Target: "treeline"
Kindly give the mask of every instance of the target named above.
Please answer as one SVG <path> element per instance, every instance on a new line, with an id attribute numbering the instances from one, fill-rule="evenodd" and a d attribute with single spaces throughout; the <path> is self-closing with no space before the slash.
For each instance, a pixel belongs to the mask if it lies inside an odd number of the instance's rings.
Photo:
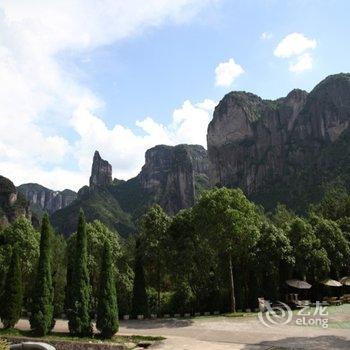
<path id="1" fill-rule="evenodd" d="M 280 204 L 273 213 L 264 213 L 263 209 L 248 200 L 240 190 L 221 188 L 205 192 L 193 208 L 180 211 L 177 215 L 170 217 L 156 204 L 140 219 L 138 233 L 124 239 L 97 220 L 86 224 L 81 213 L 77 230 L 68 240 L 51 230 L 46 216 L 43 220 L 41 234 L 35 231 L 27 219 L 21 218 L 0 233 L 0 257 L 1 303 L 8 298 L 9 285 L 14 285 L 13 276 L 20 270 L 22 305 L 16 308 L 16 316 L 21 312 L 22 307 L 31 314 L 31 324 L 45 323 L 45 333 L 52 328 L 54 318 L 66 314 L 71 332 L 78 335 L 91 333 L 91 320 L 97 316 L 97 324 L 104 336 L 108 337 L 118 329 L 118 322 L 113 316 L 127 314 L 131 316 L 157 314 L 191 313 L 217 310 L 223 312 L 256 307 L 259 296 L 275 299 L 283 299 L 285 280 L 291 278 L 305 279 L 312 284 L 318 282 L 327 277 L 337 279 L 349 273 L 350 242 L 350 196 L 343 188 L 335 188 L 328 191 L 321 203 L 310 207 L 305 217 L 298 216 Z M 45 321 L 36 317 L 40 303 L 44 303 L 48 317 Z M 106 327 L 101 320 L 103 315 L 114 322 Z M 49 243 L 45 242 L 45 232 L 49 232 Z M 0 315 L 5 318 L 3 310 Z"/>

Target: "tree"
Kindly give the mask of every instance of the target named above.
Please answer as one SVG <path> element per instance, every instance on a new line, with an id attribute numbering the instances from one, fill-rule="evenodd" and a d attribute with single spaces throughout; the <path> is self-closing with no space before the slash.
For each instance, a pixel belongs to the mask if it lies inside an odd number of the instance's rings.
<path id="1" fill-rule="evenodd" d="M 336 220 L 342 217 L 346 216 L 350 216 L 350 198 L 345 188 L 342 184 L 337 184 L 327 189 L 324 196 L 321 201 L 316 207 L 316 211 L 324 217 L 328 219 Z"/>
<path id="2" fill-rule="evenodd" d="M 283 230 L 274 226 L 272 223 L 266 222 L 262 225 L 260 232 L 261 234 L 254 253 L 254 270 L 258 272 L 261 285 L 259 290 L 261 294 L 277 300 L 279 296 L 279 289 L 282 281 L 281 280 L 282 276 L 286 279 L 286 271 L 292 267 L 294 263 L 294 259 L 292 255 L 292 249 L 289 238 Z"/>
<path id="3" fill-rule="evenodd" d="M 101 267 L 100 282 L 100 290 L 98 302 L 97 321 L 96 325 L 98 330 L 101 332 L 102 337 L 106 338 L 110 338 L 119 330 L 117 297 L 115 283 L 114 272 L 112 266 L 111 249 L 110 245 L 108 241 L 106 241 L 105 244 Z"/>
<path id="4" fill-rule="evenodd" d="M 349 244 L 345 237 L 343 233 L 336 222 L 316 216 L 317 215 L 312 215 L 310 220 L 314 228 L 315 233 L 316 237 L 320 240 L 322 247 L 326 250 L 327 254 L 330 259 L 330 270 L 333 277 L 339 279 L 341 276 L 341 274 L 346 272 L 346 268 L 349 260 L 350 254 L 350 249 Z"/>
<path id="5" fill-rule="evenodd" d="M 78 227 L 77 230 L 75 255 L 71 262 L 74 261 L 74 264 L 69 264 L 70 271 L 68 279 L 71 283 L 72 290 L 68 294 L 70 299 L 67 303 L 71 308 L 68 313 L 69 322 L 68 322 L 70 334 L 80 336 L 90 336 L 92 333 L 92 328 L 90 311 L 91 295 L 91 287 L 89 281 L 89 276 L 87 264 L 88 257 L 87 254 L 87 239 L 85 218 L 82 209 L 79 215 Z"/>
<path id="6" fill-rule="evenodd" d="M 330 261 L 326 251 L 321 245 L 320 241 L 316 236 L 312 227 L 311 224 L 304 219 L 297 217 L 292 221 L 288 234 L 292 246 L 293 254 L 295 261 L 294 273 L 295 277 L 312 281 L 316 281 L 328 275 L 330 267 Z"/>
<path id="7" fill-rule="evenodd" d="M 291 223 L 295 218 L 295 214 L 284 205 L 282 204 L 277 204 L 277 205 L 273 214 L 271 218 L 272 223 L 278 228 L 282 229 L 286 232 L 289 228 Z"/>
<path id="8" fill-rule="evenodd" d="M 101 271 L 102 259 L 104 255 L 105 245 L 108 241 L 111 252 L 111 258 L 113 273 L 115 276 L 117 272 L 116 268 L 122 257 L 120 239 L 119 234 L 110 230 L 104 224 L 97 220 L 92 221 L 94 222 L 86 224 L 87 242 L 88 266 L 90 283 L 92 287 L 92 304 L 95 309 L 97 306 L 97 300 L 99 297 L 99 285 L 101 278 Z"/>
<path id="9" fill-rule="evenodd" d="M 16 246 L 13 250 L 10 265 L 7 274 L 5 284 L 5 290 L 1 298 L 1 320 L 5 328 L 13 328 L 20 318 L 22 309 L 23 294 L 22 285 L 22 278 L 21 274 L 19 258 Z"/>
<path id="10" fill-rule="evenodd" d="M 181 297 L 186 297 L 183 301 L 184 304 L 188 303 L 189 295 L 194 295 L 198 306 L 205 304 L 208 311 L 210 308 L 207 302 L 212 291 L 212 270 L 216 265 L 216 257 L 214 251 L 210 245 L 195 228 L 193 216 L 191 209 L 183 209 L 174 216 L 168 229 L 169 243 L 167 248 L 169 252 L 167 262 L 170 277 L 169 278 L 172 284 L 172 289 L 175 289 L 176 296 L 174 297 L 178 305 L 181 304 Z"/>
<path id="11" fill-rule="evenodd" d="M 61 314 L 64 310 L 65 287 L 67 283 L 66 279 L 67 263 L 67 245 L 65 237 L 56 233 L 51 234 L 52 245 L 52 260 L 51 264 L 52 272 L 52 280 L 54 292 L 54 298 L 53 302 L 54 306 L 54 315 L 57 316 Z"/>
<path id="12" fill-rule="evenodd" d="M 170 219 L 159 205 L 155 205 L 148 210 L 148 211 L 142 218 L 140 224 L 140 231 L 145 260 L 144 261 L 146 265 L 150 267 L 149 272 L 150 281 L 153 282 L 157 291 L 157 305 L 158 313 L 160 310 L 160 292 L 161 294 L 163 276 L 167 258 L 166 248 L 168 245 L 168 240 L 167 231 L 171 221 Z"/>
<path id="13" fill-rule="evenodd" d="M 108 241 L 111 248 L 111 255 L 113 271 L 116 277 L 117 286 L 118 304 L 119 309 L 122 314 L 128 314 L 131 310 L 131 303 L 133 279 L 133 271 L 132 262 L 134 258 L 133 253 L 134 247 L 127 247 L 128 243 L 134 238 L 132 236 L 127 239 L 121 239 L 118 232 L 112 231 L 105 225 L 98 220 L 86 224 L 87 242 L 88 269 L 89 273 L 89 279 L 91 287 L 91 309 L 97 309 L 97 302 L 99 294 L 99 285 L 102 259 L 105 241 Z M 74 266 L 74 261 L 70 262 L 75 253 L 76 241 L 76 232 L 69 239 L 67 248 L 68 254 L 67 279 L 71 272 L 70 266 Z M 69 310 L 68 304 L 70 289 L 66 288 L 66 306 Z"/>
<path id="14" fill-rule="evenodd" d="M 42 336 L 46 335 L 54 326 L 53 317 L 53 291 L 51 271 L 51 231 L 48 214 L 45 214 L 42 220 L 40 246 L 40 253 L 38 267 L 35 284 L 35 288 L 33 297 L 32 310 L 30 321 L 31 328 L 35 334 Z"/>
<path id="15" fill-rule="evenodd" d="M 25 307 L 26 305 L 26 300 L 30 298 L 32 294 L 34 276 L 39 256 L 39 252 L 40 234 L 34 229 L 29 220 L 23 217 L 20 217 L 3 231 L 1 234 L 0 240 L 3 244 L 0 244 L 0 280 L 4 281 L 11 259 L 11 254 L 15 246 L 19 257 L 19 261 L 22 278 L 22 283 L 24 300 L 23 301 Z"/>
<path id="16" fill-rule="evenodd" d="M 147 316 L 149 312 L 148 305 L 148 299 L 146 291 L 145 281 L 142 256 L 140 244 L 140 240 L 138 238 L 136 242 L 135 254 L 134 277 L 133 291 L 132 304 L 132 313 L 135 318 L 138 315 L 142 315 Z"/>
<path id="17" fill-rule="evenodd" d="M 216 247 L 219 252 L 225 254 L 227 261 L 229 282 L 230 298 L 230 310 L 235 313 L 236 307 L 234 273 L 234 265 L 240 265 L 243 271 L 248 254 L 256 244 L 259 237 L 259 228 L 261 220 L 260 215 L 255 205 L 248 200 L 240 189 L 233 189 L 221 188 L 204 192 L 194 209 L 196 228 L 205 235 L 211 244 Z"/>

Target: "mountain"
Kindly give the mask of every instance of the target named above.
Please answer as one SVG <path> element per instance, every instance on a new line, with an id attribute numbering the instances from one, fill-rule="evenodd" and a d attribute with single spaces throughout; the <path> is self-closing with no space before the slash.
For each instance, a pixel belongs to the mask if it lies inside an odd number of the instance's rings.
<path id="1" fill-rule="evenodd" d="M 112 229 L 117 231 L 124 235 L 135 232 L 137 221 L 149 206 L 156 203 L 160 204 L 169 214 L 173 214 L 182 209 L 193 205 L 198 195 L 205 189 L 209 188 L 207 151 L 200 145 L 186 145 L 170 146 L 160 145 L 147 150 L 145 157 L 145 165 L 137 176 L 127 181 L 115 179 L 112 182 L 112 168 L 108 161 L 102 159 L 97 150 L 94 155 L 90 179 L 90 185 L 80 189 L 76 200 L 66 207 L 53 213 L 51 219 L 52 223 L 58 231 L 68 235 L 75 231 L 77 222 L 78 212 L 82 207 L 88 221 L 99 219 Z"/>
<path id="2" fill-rule="evenodd" d="M 304 211 L 308 204 L 319 200 L 327 187 L 337 183 L 343 184 L 350 189 L 350 74 L 336 74 L 328 77 L 320 83 L 309 93 L 297 89 L 290 92 L 286 97 L 275 100 L 264 100 L 254 94 L 243 92 L 232 92 L 226 95 L 215 109 L 213 118 L 208 127 L 207 139 L 209 162 L 209 174 L 211 185 L 215 185 L 242 188 L 249 197 L 269 209 L 273 208 L 278 202 L 286 204 L 298 211 Z"/>
<path id="3" fill-rule="evenodd" d="M 28 201 L 29 201 L 32 212 L 36 213 L 40 218 L 44 212 L 52 213 L 67 206 L 75 200 L 77 196 L 77 193 L 68 189 L 61 191 L 55 191 L 47 188 L 41 185 L 34 183 L 29 183 L 18 186 L 18 191 L 23 194 Z"/>
<path id="4" fill-rule="evenodd" d="M 31 213 L 29 208 L 29 204 L 26 200 L 24 196 L 20 193 L 12 182 L 12 181 L 7 178 L 0 176 L 0 229 L 4 228 L 21 216 L 24 216 L 31 220 Z"/>

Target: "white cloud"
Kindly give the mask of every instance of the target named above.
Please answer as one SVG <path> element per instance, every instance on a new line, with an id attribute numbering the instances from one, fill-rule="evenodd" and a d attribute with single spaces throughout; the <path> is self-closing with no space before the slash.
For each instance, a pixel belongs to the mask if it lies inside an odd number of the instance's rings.
<path id="1" fill-rule="evenodd" d="M 222 86 L 227 87 L 231 85 L 237 77 L 244 73 L 244 69 L 238 64 L 235 62 L 233 58 L 230 58 L 227 62 L 223 62 L 218 65 L 215 70 L 216 80 L 216 85 L 218 86 Z"/>
<path id="2" fill-rule="evenodd" d="M 80 163 L 81 170 L 85 168 L 86 178 L 90 169 L 92 155 L 95 149 L 101 150 L 101 155 L 113 164 L 113 175 L 120 179 L 127 179 L 138 174 L 144 162 L 144 154 L 147 149 L 159 144 L 175 145 L 181 143 L 201 144 L 206 148 L 206 130 L 216 103 L 211 100 L 207 99 L 202 102 L 194 104 L 189 101 L 185 101 L 182 106 L 173 112 L 172 121 L 169 125 L 165 126 L 154 121 L 152 118 L 148 117 L 143 120 L 136 122 L 136 126 L 144 133 L 141 135 L 135 133 L 130 129 L 118 124 L 109 129 L 103 121 L 83 105 L 76 110 L 72 118 L 71 123 L 73 127 L 79 134 L 79 141 L 75 144 L 74 151 Z"/>
<path id="3" fill-rule="evenodd" d="M 290 71 L 298 73 L 311 69 L 313 65 L 313 61 L 312 57 L 309 53 L 305 53 L 304 55 L 298 56 L 296 62 L 290 64 L 289 69 Z"/>
<path id="4" fill-rule="evenodd" d="M 110 146 L 103 137 L 108 136 L 107 140 L 112 144 L 111 149 L 120 156 L 111 159 L 117 175 L 119 167 L 124 175 L 133 174 L 140 163 L 139 159 L 147 147 L 153 146 L 176 132 L 146 119 L 139 124 L 147 135 L 140 139 L 130 130 L 118 124 L 110 131 L 103 121 L 94 115 L 97 108 L 103 104 L 90 89 L 80 83 L 76 73 L 62 64 L 62 53 L 67 51 L 80 53 L 83 57 L 91 50 L 143 32 L 146 28 L 159 26 L 165 23 L 180 23 L 189 19 L 211 0 L 150 0 L 146 2 L 142 0 L 87 0 L 39 0 L 35 1 L 3 0 L 0 4 L 0 103 L 1 108 L 0 129 L 0 173 L 14 180 L 16 184 L 29 181 L 35 181 L 56 189 L 61 189 L 65 187 L 78 188 L 83 178 L 86 183 L 91 160 L 91 152 L 88 161 L 82 148 L 85 144 L 89 146 L 89 152 L 101 146 L 103 154 Z M 66 139 L 62 130 L 70 127 L 75 128 L 81 139 L 74 145 Z M 70 172 L 62 170 L 67 160 L 71 162 L 76 157 L 80 168 Z M 120 138 L 117 142 L 112 138 L 116 136 Z M 138 151 L 137 160 L 132 159 Z M 93 125 L 86 125 L 87 120 Z M 185 121 L 178 125 L 179 129 Z"/>
<path id="5" fill-rule="evenodd" d="M 288 35 L 279 43 L 274 51 L 274 55 L 281 58 L 288 58 L 295 55 L 299 55 L 309 49 L 315 49 L 317 44 L 316 40 L 307 38 L 304 34 L 295 32 Z"/>
<path id="6" fill-rule="evenodd" d="M 288 35 L 279 43 L 274 51 L 274 56 L 281 58 L 289 58 L 289 70 L 294 73 L 300 73 L 307 70 L 311 69 L 313 65 L 313 57 L 309 51 L 315 49 L 317 45 L 316 39 L 307 38 L 303 33 L 292 33 Z M 293 61 L 293 57 L 295 58 Z"/>
<path id="7" fill-rule="evenodd" d="M 272 38 L 273 36 L 273 34 L 269 32 L 263 32 L 261 35 L 261 39 L 264 40 L 268 40 Z"/>

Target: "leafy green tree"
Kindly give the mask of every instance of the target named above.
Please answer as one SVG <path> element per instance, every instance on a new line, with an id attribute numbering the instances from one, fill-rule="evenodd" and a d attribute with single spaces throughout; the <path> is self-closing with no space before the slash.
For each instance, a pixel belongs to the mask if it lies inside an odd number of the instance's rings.
<path id="1" fill-rule="evenodd" d="M 235 287 L 234 268 L 239 264 L 243 270 L 245 268 L 246 258 L 259 239 L 260 214 L 254 204 L 249 201 L 240 189 L 233 189 L 221 188 L 204 192 L 194 209 L 196 228 L 205 234 L 211 244 L 216 247 L 219 252 L 224 254 L 226 258 L 228 271 L 227 276 L 229 280 L 230 300 L 230 311 L 235 312 L 236 308 Z"/>
<path id="2" fill-rule="evenodd" d="M 346 239 L 344 235 L 336 222 L 313 215 L 310 220 L 313 225 L 316 237 L 320 240 L 322 247 L 326 250 L 327 254 L 330 259 L 330 271 L 334 278 L 340 278 L 342 273 L 345 272 L 350 256 L 350 252 L 349 243 Z"/>
<path id="3" fill-rule="evenodd" d="M 260 281 L 260 293 L 273 299 L 278 299 L 279 295 L 279 290 L 283 280 L 289 277 L 285 274 L 294 265 L 294 258 L 292 254 L 292 249 L 289 238 L 283 230 L 268 222 L 264 222 L 260 231 L 261 234 L 258 243 L 254 252 L 254 263 L 253 267 L 258 273 Z"/>
<path id="4" fill-rule="evenodd" d="M 206 303 L 212 290 L 212 271 L 215 267 L 217 262 L 215 251 L 207 240 L 203 239 L 201 234 L 195 227 L 192 211 L 191 209 L 185 209 L 178 212 L 173 218 L 168 230 L 169 240 L 168 248 L 169 252 L 167 262 L 170 277 L 169 278 L 176 293 L 175 299 L 176 303 L 173 302 L 173 306 L 181 304 L 180 298 L 184 297 L 183 303 L 188 305 L 188 300 L 195 298 L 198 306 Z M 183 294 L 181 290 L 187 290 Z M 179 310 L 174 311 L 179 312 Z"/>
<path id="5" fill-rule="evenodd" d="M 167 256 L 166 250 L 168 243 L 168 238 L 167 231 L 171 221 L 170 219 L 159 205 L 155 205 L 148 210 L 148 211 L 142 218 L 140 224 L 140 231 L 145 265 L 149 267 L 148 273 L 151 284 L 153 283 L 158 294 L 157 301 L 157 305 L 158 313 L 160 310 L 161 292 L 164 273 L 164 266 L 166 266 Z"/>
<path id="6" fill-rule="evenodd" d="M 276 208 L 271 218 L 272 223 L 278 228 L 279 228 L 285 231 L 285 232 L 288 231 L 292 222 L 295 218 L 295 213 L 288 209 L 285 205 L 281 204 L 277 204 Z"/>
<path id="7" fill-rule="evenodd" d="M 42 220 L 40 247 L 40 253 L 37 274 L 35 282 L 35 288 L 33 297 L 32 310 L 30 321 L 31 328 L 35 334 L 42 336 L 46 335 L 54 326 L 53 317 L 53 291 L 51 269 L 51 231 L 48 214 L 45 214 Z"/>
<path id="8" fill-rule="evenodd" d="M 350 216 L 350 198 L 344 186 L 340 184 L 338 184 L 327 189 L 323 198 L 319 204 L 314 210 L 315 211 L 323 216 L 328 219 L 335 220 L 339 219 L 346 216 Z"/>
<path id="9" fill-rule="evenodd" d="M 348 243 L 349 245 L 350 243 L 350 217 L 346 216 L 347 217 L 343 217 L 337 220 L 337 224 L 338 224 L 344 236 Z"/>
<path id="10" fill-rule="evenodd" d="M 132 314 L 135 318 L 138 315 L 142 315 L 146 316 L 149 314 L 148 299 L 146 289 L 144 272 L 142 255 L 140 241 L 141 240 L 137 239 L 136 244 L 135 254 L 134 277 L 133 291 L 132 302 Z"/>
<path id="11" fill-rule="evenodd" d="M 115 285 L 114 271 L 112 266 L 111 249 L 110 245 L 108 241 L 106 241 L 104 251 L 101 267 L 100 282 L 100 290 L 98 302 L 97 322 L 96 324 L 97 328 L 101 333 L 102 337 L 106 338 L 110 338 L 119 330 L 117 297 Z"/>
<path id="12" fill-rule="evenodd" d="M 80 210 L 76 240 L 76 247 L 74 257 L 70 262 L 74 261 L 74 264 L 69 264 L 69 268 L 70 268 L 68 280 L 71 284 L 72 291 L 68 293 L 70 299 L 67 303 L 71 308 L 68 313 L 69 322 L 68 322 L 70 334 L 80 336 L 90 336 L 92 333 L 92 327 L 90 311 L 91 295 L 91 287 L 89 281 L 87 247 L 87 238 L 85 218 L 82 210 Z"/>
<path id="13" fill-rule="evenodd" d="M 330 261 L 326 251 L 321 245 L 321 241 L 317 238 L 311 225 L 304 219 L 298 217 L 293 220 L 288 233 L 292 247 L 293 255 L 295 259 L 295 265 L 294 276 L 303 279 L 307 279 L 310 281 L 316 281 L 328 275 L 330 267 Z"/>
<path id="14" fill-rule="evenodd" d="M 33 283 L 35 271 L 39 255 L 39 250 L 40 234 L 34 229 L 29 220 L 23 217 L 20 217 L 3 231 L 0 238 L 1 243 L 0 246 L 0 280 L 4 281 L 11 259 L 11 253 L 16 245 L 22 277 L 22 282 L 24 299 L 23 304 L 25 307 L 32 294 Z"/>
<path id="15" fill-rule="evenodd" d="M 118 234 L 108 229 L 109 228 L 100 222 L 100 221 L 96 220 L 86 225 L 87 239 L 87 246 L 88 266 L 90 283 L 92 287 L 92 304 L 93 308 L 97 308 L 97 300 L 99 296 L 99 288 L 102 259 L 106 242 L 108 242 L 111 248 L 111 259 L 113 274 L 117 276 L 117 268 L 122 258 L 122 251 L 120 242 L 120 238 Z"/>
<path id="16" fill-rule="evenodd" d="M 5 289 L 3 294 L 1 297 L 1 320 L 5 328 L 13 328 L 20 318 L 22 309 L 23 294 L 22 285 L 22 278 L 21 274 L 19 258 L 18 253 L 16 247 L 13 250 L 10 265 L 7 274 L 5 284 Z"/>

